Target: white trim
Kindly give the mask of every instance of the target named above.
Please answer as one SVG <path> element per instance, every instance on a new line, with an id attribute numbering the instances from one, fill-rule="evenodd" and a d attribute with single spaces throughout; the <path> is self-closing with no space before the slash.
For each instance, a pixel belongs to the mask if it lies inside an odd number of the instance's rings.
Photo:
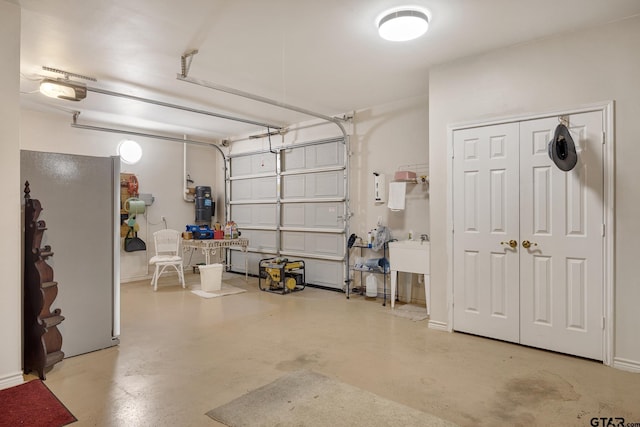
<path id="1" fill-rule="evenodd" d="M 476 127 L 496 125 L 523 121 L 557 117 L 558 116 L 583 113 L 597 111 L 606 111 L 613 107 L 614 101 L 610 100 L 597 103 L 593 103 L 583 104 L 579 106 L 568 107 L 544 112 L 530 113 L 515 115 L 504 116 L 485 120 L 477 120 L 455 123 L 448 125 L 448 128 L 452 130 L 459 130 Z"/>
<path id="2" fill-rule="evenodd" d="M 289 199 L 282 198 L 281 201 L 282 204 L 289 203 L 308 203 L 312 204 L 325 203 L 344 203 L 347 199 L 344 197 L 337 197 L 335 198 L 287 198 Z"/>
<path id="3" fill-rule="evenodd" d="M 448 332 L 450 331 L 450 327 L 447 323 L 433 320 L 429 320 L 428 323 L 428 328 L 430 329 L 443 331 Z"/>
<path id="4" fill-rule="evenodd" d="M 448 172 L 447 183 L 447 194 L 446 207 L 447 211 L 446 238 L 446 245 L 445 250 L 448 255 L 447 260 L 447 296 L 448 318 L 447 331 L 453 332 L 454 323 L 453 308 L 454 301 L 453 296 L 453 271 L 454 267 L 453 262 L 453 234 L 454 230 L 453 211 L 453 175 L 454 171 L 453 164 L 453 157 L 454 153 L 453 142 L 453 136 L 455 128 L 448 126 L 447 160 L 447 168 Z"/>
<path id="5" fill-rule="evenodd" d="M 447 126 L 448 141 L 447 148 L 447 224 L 446 251 L 448 255 L 447 278 L 447 287 L 448 331 L 453 331 L 454 324 L 453 315 L 453 213 L 453 135 L 455 131 L 469 128 L 501 124 L 598 111 L 603 113 L 603 130 L 605 134 L 605 143 L 603 153 L 603 165 L 604 187 L 603 202 L 605 228 L 603 266 L 604 271 L 603 284 L 603 314 L 606 320 L 605 327 L 603 331 L 603 364 L 623 369 L 640 369 L 640 364 L 636 367 L 637 362 L 629 361 L 622 359 L 614 359 L 614 301 L 615 227 L 615 196 L 614 177 L 615 173 L 614 152 L 614 101 L 605 101 L 599 103 L 585 104 L 553 111 L 495 118 L 490 120 L 475 121 L 451 124 Z"/>
<path id="6" fill-rule="evenodd" d="M 120 277 L 121 273 L 120 248 L 120 175 L 121 170 L 119 158 L 116 156 L 112 156 L 112 183 L 113 187 L 112 212 L 113 217 L 112 228 L 113 237 L 112 246 L 112 292 L 112 338 L 120 337 L 121 332 L 121 291 L 120 287 L 121 283 Z"/>
<path id="7" fill-rule="evenodd" d="M 250 225 L 242 225 L 238 224 L 238 228 L 242 231 L 246 230 L 265 231 L 277 231 L 277 227 L 275 226 L 262 226 L 254 225 L 256 226 Z"/>
<path id="8" fill-rule="evenodd" d="M 124 284 L 145 280 L 151 280 L 153 276 L 150 274 L 148 275 L 141 275 L 124 278 L 120 280 L 120 284 Z"/>
<path id="9" fill-rule="evenodd" d="M 280 255 L 287 256 L 293 256 L 303 258 L 313 259 L 317 259 L 329 261 L 333 261 L 344 262 L 345 259 L 344 256 L 336 256 L 326 255 L 311 253 L 298 252 L 292 251 L 280 251 Z"/>
<path id="10" fill-rule="evenodd" d="M 640 373 L 640 362 L 622 358 L 618 358 L 614 358 L 612 366 L 617 369 L 623 370 L 636 373 Z"/>
<path id="11" fill-rule="evenodd" d="M 277 204 L 277 200 L 275 199 L 256 199 L 254 200 L 241 200 L 231 201 L 230 200 L 229 205 L 243 205 L 262 204 Z"/>
<path id="12" fill-rule="evenodd" d="M 604 254 L 604 279 L 603 312 L 605 319 L 605 325 L 603 341 L 603 363 L 609 367 L 614 363 L 614 339 L 615 331 L 614 327 L 615 317 L 614 295 L 615 273 L 614 269 L 615 263 L 615 217 L 614 213 L 615 203 L 615 171 L 614 144 L 615 140 L 614 125 L 614 101 L 609 101 L 603 108 L 603 118 L 605 141 L 603 152 L 604 181 L 603 186 L 604 192 L 603 196 L 605 229 Z"/>
<path id="13" fill-rule="evenodd" d="M 21 371 L 0 378 L 0 390 L 19 385 L 25 382 Z"/>
<path id="14" fill-rule="evenodd" d="M 231 251 L 248 254 L 249 253 L 257 253 L 269 255 L 276 255 L 279 253 L 274 249 L 266 249 L 258 247 L 247 247 L 246 251 L 241 248 L 242 247 L 236 246 L 232 246 L 230 247 L 224 248 L 227 249 Z"/>
<path id="15" fill-rule="evenodd" d="M 338 171 L 342 171 L 346 169 L 346 165 L 339 165 L 337 166 L 301 169 L 290 170 L 281 172 L 281 176 L 301 175 L 305 174 L 329 172 Z"/>
<path id="16" fill-rule="evenodd" d="M 228 179 L 231 181 L 240 180 L 244 180 L 261 178 L 276 177 L 276 174 L 272 172 L 265 172 L 267 173 L 263 173 L 244 175 L 239 175 L 233 176 Z"/>
<path id="17" fill-rule="evenodd" d="M 322 228 L 300 227 L 294 227 L 282 226 L 279 231 L 287 232 L 285 231 L 292 232 L 304 232 L 317 233 L 338 234 L 344 234 L 344 229 L 332 228 L 320 229 Z"/>

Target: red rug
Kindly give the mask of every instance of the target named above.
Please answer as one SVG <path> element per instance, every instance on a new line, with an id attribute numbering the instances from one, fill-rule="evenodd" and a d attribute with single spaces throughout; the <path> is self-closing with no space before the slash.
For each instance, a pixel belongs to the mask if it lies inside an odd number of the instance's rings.
<path id="1" fill-rule="evenodd" d="M 0 390 L 0 427 L 18 426 L 39 427 L 60 427 L 78 421 L 47 387 L 41 380 L 33 380 L 26 383 L 6 389 Z"/>

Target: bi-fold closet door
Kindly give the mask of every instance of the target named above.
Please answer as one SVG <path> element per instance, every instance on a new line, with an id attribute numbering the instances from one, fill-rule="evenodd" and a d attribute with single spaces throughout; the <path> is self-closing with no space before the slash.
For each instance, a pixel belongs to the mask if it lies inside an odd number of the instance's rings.
<path id="1" fill-rule="evenodd" d="M 258 274 L 258 260 L 279 255 L 290 259 L 305 259 L 305 275 L 308 283 L 339 289 L 344 285 L 345 229 L 346 194 L 348 182 L 344 138 L 338 138 L 297 144 L 271 152 L 247 153 L 231 156 L 229 160 L 229 172 L 230 218 L 236 222 L 244 237 L 249 238 L 249 252 L 231 251 L 231 258 L 234 271 L 244 271 L 244 258 L 248 257 L 249 273 Z"/>
<path id="2" fill-rule="evenodd" d="M 455 330 L 599 360 L 603 360 L 603 246 L 604 242 L 603 181 L 603 119 L 601 110 L 568 116 L 569 128 L 578 153 L 578 165 L 569 172 L 560 171 L 549 157 L 547 146 L 559 121 L 558 116 L 456 130 L 453 139 L 453 220 L 454 224 L 453 251 L 453 326 Z"/>

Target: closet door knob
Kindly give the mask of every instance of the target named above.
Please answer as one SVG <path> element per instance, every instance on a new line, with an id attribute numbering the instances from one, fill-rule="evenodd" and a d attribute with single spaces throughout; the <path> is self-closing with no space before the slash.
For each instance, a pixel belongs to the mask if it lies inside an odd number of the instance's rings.
<path id="1" fill-rule="evenodd" d="M 503 241 L 499 243 L 502 245 L 508 245 L 512 248 L 516 248 L 517 246 L 517 241 L 515 240 L 510 240 L 507 242 L 508 241 Z"/>
<path id="2" fill-rule="evenodd" d="M 526 240 L 522 241 L 522 246 L 527 249 L 528 249 L 532 246 L 537 246 L 537 243 L 528 241 L 529 240 Z"/>

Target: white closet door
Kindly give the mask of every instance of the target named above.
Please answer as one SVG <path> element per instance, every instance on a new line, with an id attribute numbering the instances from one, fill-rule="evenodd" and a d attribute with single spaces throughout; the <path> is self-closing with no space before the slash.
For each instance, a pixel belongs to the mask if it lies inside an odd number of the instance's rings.
<path id="1" fill-rule="evenodd" d="M 548 156 L 547 146 L 558 123 L 558 118 L 543 119 L 520 122 L 520 181 L 520 276 L 521 344 L 602 360 L 603 276 L 603 175 L 602 112 L 591 112 L 569 116 L 569 128 L 578 153 L 578 163 L 574 169 L 568 172 L 561 171 Z M 529 250 L 522 247 L 522 241 L 532 242 Z"/>
<path id="2" fill-rule="evenodd" d="M 454 172 L 453 191 L 454 231 L 454 330 L 515 342 L 519 341 L 519 271 L 518 258 L 519 244 L 513 249 L 507 242 L 512 241 L 518 242 L 519 223 L 518 124 L 513 123 L 455 131 L 454 137 Z"/>

